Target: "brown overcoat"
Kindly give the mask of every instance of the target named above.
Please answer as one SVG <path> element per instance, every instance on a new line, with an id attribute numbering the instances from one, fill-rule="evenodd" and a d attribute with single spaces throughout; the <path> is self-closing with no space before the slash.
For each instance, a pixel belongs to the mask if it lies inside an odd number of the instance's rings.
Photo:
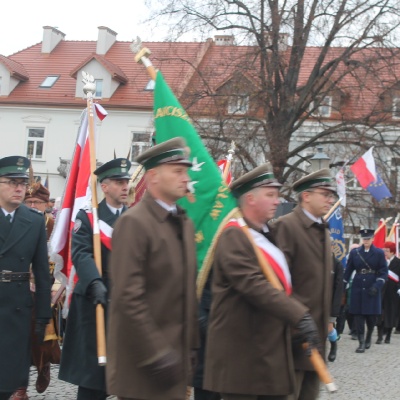
<path id="1" fill-rule="evenodd" d="M 264 277 L 251 244 L 243 232 L 238 227 L 228 227 L 223 232 L 217 244 L 213 267 L 212 300 L 207 340 L 205 364 L 204 389 L 225 393 L 252 395 L 286 395 L 294 392 L 294 369 L 291 350 L 290 326 L 295 326 L 307 311 L 306 307 L 283 292 L 273 288 Z"/>
<path id="2" fill-rule="evenodd" d="M 184 400 L 186 395 L 186 386 L 190 381 L 190 351 L 198 348 L 197 305 L 195 284 L 196 276 L 196 262 L 193 224 L 183 211 L 178 208 L 178 216 L 173 216 L 161 206 L 147 193 L 139 204 L 127 211 L 118 219 L 113 232 L 110 268 L 111 286 L 111 299 L 108 311 L 107 360 L 106 376 L 107 392 L 120 397 L 157 400 Z M 182 361 L 181 378 L 179 383 L 166 390 L 160 387 L 157 381 L 146 373 L 145 367 L 163 356 L 172 349 L 177 352 Z"/>
<path id="3" fill-rule="evenodd" d="M 329 319 L 331 311 L 333 269 L 331 243 L 329 230 L 325 224 L 319 226 L 304 213 L 301 207 L 297 206 L 292 212 L 278 219 L 271 227 L 275 239 L 279 247 L 285 255 L 291 272 L 293 288 L 293 296 L 308 308 L 319 330 L 321 345 L 323 349 L 323 354 L 325 358 L 325 345 Z M 293 345 L 295 368 L 299 370 L 313 370 L 312 366 L 301 347 Z"/>

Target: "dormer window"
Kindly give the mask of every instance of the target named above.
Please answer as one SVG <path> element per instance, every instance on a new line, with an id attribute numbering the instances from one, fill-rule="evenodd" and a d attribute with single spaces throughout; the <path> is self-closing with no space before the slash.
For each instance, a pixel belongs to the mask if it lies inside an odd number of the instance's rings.
<path id="1" fill-rule="evenodd" d="M 155 82 L 152 78 L 147 84 L 144 90 L 147 91 L 154 91 L 155 86 Z"/>
<path id="2" fill-rule="evenodd" d="M 228 114 L 245 114 L 248 112 L 249 106 L 249 95 L 239 95 L 235 96 L 230 96 L 228 104 Z"/>
<path id="3" fill-rule="evenodd" d="M 101 79 L 96 79 L 95 82 L 96 87 L 95 94 L 94 98 L 102 98 L 103 92 L 103 80 Z"/>
<path id="4" fill-rule="evenodd" d="M 395 97 L 394 99 L 393 97 L 392 110 L 392 115 L 393 119 L 400 119 L 400 97 Z"/>
<path id="5" fill-rule="evenodd" d="M 40 87 L 43 88 L 51 88 L 59 78 L 59 75 L 48 75 L 41 84 Z"/>
<path id="6" fill-rule="evenodd" d="M 323 117 L 327 118 L 331 116 L 332 102 L 332 96 L 325 96 L 318 101 L 313 101 L 310 103 L 310 107 L 311 115 L 315 117 Z M 320 103 L 319 104 L 316 108 L 316 104 Z"/>

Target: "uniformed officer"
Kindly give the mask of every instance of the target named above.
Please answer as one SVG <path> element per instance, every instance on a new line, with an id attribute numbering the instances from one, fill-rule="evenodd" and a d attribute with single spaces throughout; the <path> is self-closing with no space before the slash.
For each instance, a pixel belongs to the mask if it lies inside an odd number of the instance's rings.
<path id="1" fill-rule="evenodd" d="M 317 327 L 308 312 L 308 308 L 292 297 L 292 282 L 288 266 L 283 253 L 278 249 L 270 235 L 267 221 L 274 217 L 279 201 L 279 189 L 281 185 L 275 178 L 267 163 L 233 181 L 230 187 L 238 202 L 254 243 L 281 281 L 284 291 L 277 290 L 267 281 L 262 271 L 254 248 L 246 235 L 240 227 L 240 220 L 231 220 L 224 229 L 216 245 L 213 267 L 212 298 L 206 349 L 204 388 L 210 391 L 221 393 L 224 400 L 282 400 L 295 391 L 294 367 L 291 358 L 291 327 L 299 331 L 299 342 L 307 341 L 312 348 L 319 344 Z"/>
<path id="2" fill-rule="evenodd" d="M 299 204 L 292 212 L 278 219 L 273 227 L 272 231 L 279 247 L 285 255 L 291 273 L 293 285 L 293 296 L 310 309 L 311 315 L 317 324 L 321 343 L 325 343 L 328 332 L 328 325 L 331 314 L 333 275 L 332 254 L 329 227 L 323 220 L 323 216 L 328 213 L 335 200 L 335 189 L 332 182 L 332 178 L 328 169 L 323 169 L 305 176 L 294 183 L 293 188 L 298 195 Z M 295 399 L 306 400 L 312 400 L 319 397 L 319 380 L 318 376 L 299 343 L 294 343 L 293 352 L 297 381 Z M 323 346 L 322 354 L 325 358 L 325 350 Z"/>
<path id="3" fill-rule="evenodd" d="M 111 299 L 109 311 L 107 346 L 107 387 L 110 394 L 117 395 L 120 399 L 163 400 L 185 400 L 187 385 L 190 381 L 191 359 L 198 346 L 196 290 L 195 286 L 196 266 L 194 231 L 193 224 L 182 209 L 175 202 L 186 195 L 189 180 L 188 169 L 192 164 L 186 156 L 184 139 L 175 138 L 155 146 L 139 155 L 136 160 L 145 167 L 146 193 L 139 203 L 131 208 L 118 220 L 113 233 L 111 261 Z"/>
<path id="4" fill-rule="evenodd" d="M 50 301 L 50 281 L 45 226 L 43 216 L 35 210 L 27 208 L 23 203 L 28 182 L 27 170 L 30 163 L 27 158 L 18 156 L 11 156 L 0 159 L 0 314 L 0 400 L 8 399 L 17 388 L 28 386 L 29 372 L 31 361 L 31 334 L 32 307 L 35 302 L 36 318 L 35 333 L 39 342 L 43 342 L 46 326 L 51 316 Z M 30 267 L 32 270 L 36 284 L 36 290 L 33 298 L 30 289 Z M 23 399 L 29 398 L 25 393 Z"/>
<path id="5" fill-rule="evenodd" d="M 349 312 L 355 316 L 355 321 L 359 343 L 359 347 L 356 350 L 357 353 L 364 353 L 365 349 L 369 349 L 371 345 L 371 338 L 376 321 L 377 315 L 381 314 L 381 290 L 387 279 L 388 275 L 388 268 L 383 251 L 372 244 L 375 230 L 366 228 L 360 231 L 362 246 L 352 250 L 349 255 L 344 276 L 345 284 L 349 281 L 352 273 L 355 269 L 356 273 L 354 276 L 351 289 L 350 308 Z M 367 325 L 367 334 L 365 339 L 365 322 Z"/>
<path id="6" fill-rule="evenodd" d="M 46 335 L 47 339 L 42 343 L 38 343 L 36 337 L 32 331 L 32 363 L 36 366 L 38 373 L 36 384 L 36 389 L 38 393 L 43 393 L 47 388 L 50 382 L 50 362 L 58 364 L 60 359 L 60 348 L 58 342 L 58 337 L 54 330 L 54 323 L 50 320 L 52 335 Z M 28 186 L 26 191 L 24 203 L 27 207 L 37 210 L 44 218 L 45 223 L 47 240 L 49 240 L 51 234 L 54 226 L 54 219 L 45 212 L 48 205 L 50 193 L 39 181 L 32 181 Z M 13 395 L 10 400 L 17 400 L 26 398 L 27 387 L 20 387 Z M 52 275 L 53 271 L 49 269 L 52 282 L 53 280 Z M 35 287 L 34 282 L 31 287 L 34 293 Z M 35 318 L 33 316 L 33 327 L 34 327 Z"/>
<path id="7" fill-rule="evenodd" d="M 96 341 L 96 327 L 95 308 L 97 304 L 102 304 L 106 310 L 109 293 L 109 259 L 112 243 L 103 236 L 101 247 L 102 276 L 99 275 L 94 259 L 93 250 L 93 235 L 92 214 L 87 212 L 89 210 L 81 209 L 77 214 L 73 230 L 71 247 L 72 259 L 78 278 L 72 297 L 64 340 L 59 374 L 59 378 L 63 380 L 79 386 L 77 400 L 103 400 L 107 398 L 105 382 L 105 368 L 98 365 Z M 120 215 L 127 209 L 125 205 L 128 193 L 129 173 L 131 162 L 124 158 L 117 158 L 104 164 L 95 171 L 105 198 L 99 203 L 98 212 L 101 228 L 105 234 L 111 229 Z M 108 228 L 103 229 L 102 225 Z"/>

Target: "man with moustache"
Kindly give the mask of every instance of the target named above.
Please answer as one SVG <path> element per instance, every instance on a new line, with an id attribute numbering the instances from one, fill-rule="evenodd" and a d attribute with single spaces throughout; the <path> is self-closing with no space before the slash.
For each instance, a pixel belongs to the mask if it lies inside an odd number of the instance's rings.
<path id="1" fill-rule="evenodd" d="M 213 266 L 212 299 L 206 348 L 204 388 L 209 391 L 221 393 L 223 400 L 285 400 L 294 390 L 295 381 L 293 362 L 291 358 L 291 327 L 297 334 L 301 343 L 307 341 L 312 348 L 318 345 L 318 334 L 316 326 L 309 314 L 307 307 L 291 297 L 292 287 L 289 270 L 284 255 L 276 246 L 270 234 L 267 222 L 274 217 L 279 201 L 279 189 L 282 185 L 276 180 L 268 164 L 264 164 L 234 181 L 230 186 L 233 195 L 237 198 L 243 218 L 249 228 L 252 240 L 282 283 L 284 291 L 277 290 L 266 280 L 251 242 L 241 228 L 241 218 L 231 220 L 224 229 L 216 246 Z"/>
<path id="2" fill-rule="evenodd" d="M 94 259 L 93 246 L 93 233 L 92 216 L 83 209 L 77 213 L 73 230 L 71 247 L 72 259 L 78 278 L 72 297 L 64 339 L 59 374 L 60 379 L 79 386 L 77 396 L 77 400 L 105 400 L 107 396 L 105 380 L 105 367 L 98 365 L 96 342 L 96 321 L 95 310 L 97 304 L 102 304 L 106 312 L 109 296 L 109 259 L 111 251 L 110 244 L 102 240 L 101 248 L 102 276 L 99 275 Z M 127 209 L 125 205 L 128 193 L 129 173 L 131 162 L 124 158 L 118 158 L 105 163 L 94 171 L 104 194 L 104 199 L 99 203 L 98 212 L 100 223 L 112 227 L 123 212 Z"/>
<path id="3" fill-rule="evenodd" d="M 329 227 L 323 220 L 323 216 L 328 213 L 334 202 L 336 191 L 332 184 L 332 180 L 329 169 L 323 169 L 312 173 L 300 179 L 293 184 L 293 189 L 298 195 L 299 204 L 292 212 L 278 219 L 272 226 L 272 231 L 278 246 L 284 253 L 291 273 L 293 288 L 293 297 L 299 301 L 310 310 L 310 313 L 318 328 L 320 342 L 325 344 L 328 332 L 328 325 L 330 321 L 332 296 L 333 263 Z M 296 341 L 293 345 L 293 352 L 296 375 L 296 389 L 294 399 L 309 400 L 317 399 L 319 392 L 319 378 L 303 349 L 301 344 Z M 322 349 L 322 356 L 325 357 L 325 349 Z"/>
<path id="4" fill-rule="evenodd" d="M 45 226 L 43 215 L 34 210 L 27 208 L 23 203 L 28 183 L 28 177 L 27 170 L 31 162 L 26 158 L 18 156 L 11 156 L 0 159 L 0 314 L 0 400 L 7 400 L 19 387 L 28 387 L 29 373 L 31 362 L 31 325 L 33 304 L 35 306 L 36 318 L 34 329 L 35 334 L 39 343 L 43 342 L 46 326 L 51 316 L 50 301 L 50 281 Z M 36 284 L 36 290 L 33 297 L 30 290 L 30 268 L 34 276 Z M 29 399 L 25 392 L 23 399 Z"/>
<path id="5" fill-rule="evenodd" d="M 198 345 L 196 287 L 196 261 L 193 223 L 175 202 L 186 195 L 189 180 L 188 168 L 192 165 L 185 153 L 185 141 L 179 137 L 154 146 L 138 156 L 136 161 L 145 167 L 146 193 L 138 204 L 131 208 L 120 218 L 115 227 L 112 240 L 113 250 L 111 257 L 111 300 L 109 308 L 107 347 L 108 352 L 107 369 L 107 386 L 109 393 L 123 400 L 185 400 L 187 386 L 191 381 L 192 364 Z"/>

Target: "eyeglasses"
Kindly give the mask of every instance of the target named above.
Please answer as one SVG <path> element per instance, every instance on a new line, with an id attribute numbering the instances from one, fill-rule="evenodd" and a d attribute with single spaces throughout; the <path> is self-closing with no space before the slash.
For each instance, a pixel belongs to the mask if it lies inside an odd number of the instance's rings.
<path id="1" fill-rule="evenodd" d="M 23 204 L 30 205 L 35 205 L 47 203 L 45 201 L 41 201 L 33 200 L 35 201 L 27 200 L 23 202 L 25 203 Z"/>
<path id="2" fill-rule="evenodd" d="M 26 189 L 29 185 L 27 182 L 23 182 L 14 180 L 10 180 L 6 181 L 0 181 L 0 183 L 2 183 L 7 184 L 13 188 L 18 188 L 16 187 L 20 186 Z"/>
<path id="3" fill-rule="evenodd" d="M 330 192 L 323 192 L 314 190 L 310 190 L 307 192 L 316 193 L 322 195 L 325 199 L 329 199 L 329 200 L 337 198 L 336 197 L 336 195 Z"/>

